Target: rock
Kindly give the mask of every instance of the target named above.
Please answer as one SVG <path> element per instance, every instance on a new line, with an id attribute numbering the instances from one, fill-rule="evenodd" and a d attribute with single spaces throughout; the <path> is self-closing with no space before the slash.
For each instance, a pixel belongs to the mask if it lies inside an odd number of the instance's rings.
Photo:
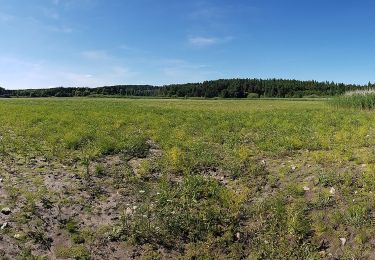
<path id="1" fill-rule="evenodd" d="M 303 189 L 305 191 L 310 191 L 310 188 L 306 186 L 304 186 Z"/>
<path id="2" fill-rule="evenodd" d="M 21 235 L 17 233 L 17 234 L 14 235 L 15 240 L 16 239 L 18 239 L 22 236 Z"/>
<path id="3" fill-rule="evenodd" d="M 9 226 L 7 222 L 6 222 L 2 224 L 0 228 L 2 230 L 3 230 Z"/>
<path id="4" fill-rule="evenodd" d="M 6 214 L 4 215 L 9 215 L 11 213 L 11 209 L 8 207 L 3 208 L 1 209 L 1 213 Z"/>
<path id="5" fill-rule="evenodd" d="M 3 178 L 0 178 L 0 183 L 3 182 Z"/>
<path id="6" fill-rule="evenodd" d="M 237 232 L 236 235 L 237 240 L 240 240 L 241 236 L 240 232 Z"/>
<path id="7" fill-rule="evenodd" d="M 345 239 L 347 238 L 340 238 L 341 244 L 343 246 L 345 246 L 347 240 Z"/>
<path id="8" fill-rule="evenodd" d="M 336 191 L 334 187 L 331 187 L 329 193 L 330 191 L 330 194 L 334 195 Z"/>
<path id="9" fill-rule="evenodd" d="M 296 170 L 297 167 L 294 165 L 292 165 L 291 168 L 293 171 Z"/>

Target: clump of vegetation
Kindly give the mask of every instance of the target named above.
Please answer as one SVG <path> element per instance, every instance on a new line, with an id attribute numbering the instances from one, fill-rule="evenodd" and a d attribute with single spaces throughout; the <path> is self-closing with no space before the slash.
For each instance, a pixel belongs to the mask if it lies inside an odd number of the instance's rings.
<path id="1" fill-rule="evenodd" d="M 181 183 L 173 184 L 162 182 L 153 194 L 148 194 L 147 200 L 139 205 L 123 216 L 122 232 L 125 239 L 131 239 L 137 243 L 143 244 L 146 243 L 159 244 L 170 248 L 183 246 L 186 243 L 192 243 L 206 240 L 210 237 L 217 237 L 229 232 L 234 237 L 233 230 L 236 224 L 236 220 L 240 213 L 240 207 L 243 200 L 243 196 L 239 196 L 233 191 L 222 186 L 214 180 L 205 178 L 201 176 L 187 176 Z"/>
<path id="2" fill-rule="evenodd" d="M 375 108 L 375 93 L 373 92 L 355 92 L 350 94 L 338 96 L 333 98 L 331 102 L 334 106 L 348 108 L 353 108 L 362 109 L 366 110 Z"/>

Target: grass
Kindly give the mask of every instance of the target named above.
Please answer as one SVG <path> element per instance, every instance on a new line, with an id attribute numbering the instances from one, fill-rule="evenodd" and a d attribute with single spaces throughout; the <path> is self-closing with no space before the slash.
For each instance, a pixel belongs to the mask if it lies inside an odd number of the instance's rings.
<path id="1" fill-rule="evenodd" d="M 335 97 L 333 98 L 331 102 L 334 106 L 339 107 L 349 108 L 362 109 L 366 110 L 373 109 L 375 108 L 375 94 L 372 92 L 354 92 L 354 93 L 346 95 Z"/>
<path id="2" fill-rule="evenodd" d="M 9 217 L 10 228 L 0 231 L 8 246 L 0 251 L 10 258 L 20 254 L 14 234 L 25 234 L 21 243 L 27 244 L 36 256 L 49 256 L 49 251 L 62 258 L 74 257 L 84 259 L 90 256 L 121 254 L 119 258 L 225 258 L 274 259 L 371 258 L 375 249 L 371 239 L 375 234 L 374 222 L 375 158 L 373 151 L 375 143 L 375 113 L 365 110 L 349 110 L 329 105 L 323 100 L 194 100 L 61 98 L 57 99 L 9 99 L 0 101 L 0 130 L 1 176 L 6 194 L 1 204 L 15 210 Z M 347 242 L 343 246 L 340 238 L 345 238 Z M 107 253 L 107 248 L 115 249 Z"/>

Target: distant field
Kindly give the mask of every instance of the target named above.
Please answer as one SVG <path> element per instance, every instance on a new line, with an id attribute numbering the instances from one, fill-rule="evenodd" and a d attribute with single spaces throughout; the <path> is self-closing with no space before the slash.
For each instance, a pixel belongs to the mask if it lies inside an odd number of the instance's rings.
<path id="1" fill-rule="evenodd" d="M 0 207 L 4 212 L 0 214 L 0 253 L 8 258 L 38 256 L 54 258 L 135 258 L 153 259 L 182 257 L 187 258 L 313 259 L 328 258 L 358 259 L 375 258 L 375 112 L 334 108 L 324 100 L 208 100 L 73 98 L 45 99 L 0 99 Z"/>

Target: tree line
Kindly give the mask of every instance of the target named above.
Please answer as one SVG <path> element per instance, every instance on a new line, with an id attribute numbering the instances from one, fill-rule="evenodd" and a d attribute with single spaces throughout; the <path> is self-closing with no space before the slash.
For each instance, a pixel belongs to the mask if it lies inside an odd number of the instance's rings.
<path id="1" fill-rule="evenodd" d="M 198 83 L 176 84 L 162 86 L 142 85 L 120 85 L 99 87 L 95 88 L 83 87 L 63 87 L 43 89 L 7 90 L 0 87 L 0 96 L 5 97 L 65 97 L 88 96 L 137 96 L 160 97 L 189 97 L 212 98 L 218 97 L 223 98 L 256 98 L 260 97 L 281 98 L 320 97 L 339 95 L 349 91 L 360 89 L 375 89 L 375 84 L 368 83 L 367 85 L 362 85 L 338 83 L 325 81 L 326 82 L 293 80 L 277 79 L 220 79 Z"/>

